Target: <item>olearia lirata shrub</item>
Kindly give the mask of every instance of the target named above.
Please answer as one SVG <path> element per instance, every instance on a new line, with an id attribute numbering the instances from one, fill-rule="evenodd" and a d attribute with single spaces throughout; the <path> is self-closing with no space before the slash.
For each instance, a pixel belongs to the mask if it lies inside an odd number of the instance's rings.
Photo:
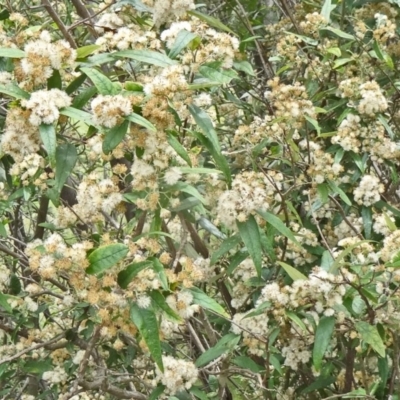
<path id="1" fill-rule="evenodd" d="M 400 5 L 398 1 L 326 0 L 261 2 L 232 0 L 217 4 L 190 0 L 120 0 L 99 2 L 32 0 L 0 3 L 0 399 L 66 399 L 277 400 L 356 398 L 400 400 L 400 64 Z"/>

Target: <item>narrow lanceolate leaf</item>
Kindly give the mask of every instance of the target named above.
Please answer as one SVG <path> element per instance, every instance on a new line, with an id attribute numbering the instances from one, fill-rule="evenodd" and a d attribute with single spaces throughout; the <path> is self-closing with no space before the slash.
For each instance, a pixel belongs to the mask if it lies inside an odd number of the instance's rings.
<path id="1" fill-rule="evenodd" d="M 56 148 L 56 134 L 55 127 L 51 124 L 41 124 L 39 127 L 40 136 L 45 149 L 49 157 L 50 162 L 53 166 L 55 162 Z"/>
<path id="2" fill-rule="evenodd" d="M 114 127 L 107 131 L 103 142 L 102 147 L 104 153 L 107 154 L 113 150 L 123 140 L 127 132 L 129 124 L 129 121 L 125 120 L 121 123 L 121 124 Z"/>
<path id="3" fill-rule="evenodd" d="M 56 161 L 55 184 L 55 189 L 60 192 L 67 179 L 74 167 L 77 160 L 77 152 L 76 148 L 73 144 L 69 143 L 65 143 L 58 146 L 56 150 Z"/>
<path id="4" fill-rule="evenodd" d="M 187 47 L 190 42 L 197 37 L 195 34 L 184 29 L 183 28 L 178 34 L 168 54 L 169 58 L 174 59 L 183 49 Z"/>
<path id="5" fill-rule="evenodd" d="M 161 343 L 159 337 L 159 328 L 156 315 L 152 310 L 139 308 L 136 304 L 132 304 L 130 311 L 130 316 L 132 321 L 137 327 L 151 354 L 159 369 L 163 372 L 162 354 Z"/>
<path id="6" fill-rule="evenodd" d="M 228 317 L 228 315 L 224 308 L 214 300 L 207 295 L 201 290 L 199 288 L 193 287 L 189 289 L 188 289 L 191 293 L 193 296 L 193 303 L 199 305 L 203 308 L 214 312 L 223 316 Z"/>
<path id="7" fill-rule="evenodd" d="M 152 257 L 151 259 L 153 266 L 154 271 L 156 271 L 156 272 L 164 290 L 168 291 L 169 289 L 168 281 L 164 266 L 163 265 L 156 257 Z"/>
<path id="8" fill-rule="evenodd" d="M 291 279 L 295 281 L 298 280 L 307 280 L 307 277 L 297 270 L 288 264 L 284 263 L 285 262 L 278 261 L 277 263 L 283 268 L 290 277 Z"/>
<path id="9" fill-rule="evenodd" d="M 15 98 L 18 99 L 29 99 L 31 95 L 27 92 L 21 89 L 17 84 L 13 83 L 9 83 L 5 85 L 0 85 L 0 93 L 2 93 Z"/>
<path id="10" fill-rule="evenodd" d="M 220 20 L 208 15 L 202 13 L 195 10 L 192 10 L 188 11 L 188 14 L 192 15 L 205 22 L 209 25 L 214 27 L 215 28 L 228 32 L 234 35 L 236 34 L 230 29 L 230 28 L 223 24 Z"/>
<path id="11" fill-rule="evenodd" d="M 91 114 L 85 111 L 72 107 L 65 107 L 61 109 L 60 110 L 60 114 L 68 117 L 77 121 L 81 121 L 89 125 L 93 125 L 93 122 Z"/>
<path id="12" fill-rule="evenodd" d="M 118 274 L 117 281 L 119 285 L 121 288 L 126 289 L 131 281 L 138 275 L 140 271 L 144 270 L 144 269 L 152 266 L 152 262 L 147 260 L 145 261 L 130 264 L 129 266 Z"/>
<path id="13" fill-rule="evenodd" d="M 241 239 L 240 235 L 236 234 L 236 235 L 230 237 L 226 239 L 221 243 L 216 251 L 212 254 L 210 262 L 210 265 L 214 265 L 222 256 L 234 248 L 240 243 Z"/>
<path id="14" fill-rule="evenodd" d="M 112 56 L 116 57 L 120 57 L 129 58 L 141 62 L 161 67 L 166 67 L 177 64 L 177 61 L 173 60 L 166 55 L 162 53 L 156 51 L 146 50 L 126 50 L 113 53 L 112 52 Z"/>
<path id="15" fill-rule="evenodd" d="M 269 212 L 259 210 L 256 212 L 279 232 L 300 247 L 302 247 L 301 245 L 296 238 L 293 232 L 275 215 Z"/>
<path id="16" fill-rule="evenodd" d="M 376 326 L 363 321 L 355 322 L 355 327 L 360 335 L 362 340 L 371 346 L 381 357 L 385 357 L 385 346 L 380 335 Z"/>
<path id="17" fill-rule="evenodd" d="M 233 333 L 229 333 L 221 338 L 216 345 L 207 350 L 196 360 L 195 365 L 199 368 L 209 363 L 223 354 L 228 352 L 232 350 L 236 346 L 240 340 L 240 336 Z"/>
<path id="18" fill-rule="evenodd" d="M 167 138 L 168 142 L 170 145 L 183 160 L 192 168 L 192 164 L 189 156 L 185 148 L 172 133 L 173 132 L 167 132 Z"/>
<path id="19" fill-rule="evenodd" d="M 84 67 L 86 68 L 81 68 L 81 71 L 86 74 L 96 87 L 99 93 L 103 95 L 115 95 L 118 93 L 118 89 L 116 88 L 111 80 L 96 69 L 90 68 Z"/>
<path id="20" fill-rule="evenodd" d="M 90 266 L 86 269 L 86 273 L 91 274 L 98 274 L 103 272 L 107 270 L 123 259 L 127 255 L 128 251 L 128 247 L 125 245 L 120 243 L 112 244 L 100 247 L 92 252 L 89 256 L 88 259 Z"/>
<path id="21" fill-rule="evenodd" d="M 197 124 L 204 133 L 206 137 L 210 140 L 216 151 L 220 151 L 220 146 L 217 134 L 214 128 L 211 120 L 208 114 L 203 110 L 195 105 L 190 105 L 189 110 L 195 120 Z"/>
<path id="22" fill-rule="evenodd" d="M 262 250 L 261 239 L 258 225 L 254 217 L 255 216 L 250 215 L 247 221 L 241 222 L 237 221 L 237 225 L 239 230 L 240 235 L 252 259 L 256 269 L 258 276 L 261 276 L 262 258 Z"/>
<path id="23" fill-rule="evenodd" d="M 335 319 L 333 316 L 329 317 L 323 316 L 320 320 L 316 330 L 314 344 L 313 352 L 312 356 L 314 368 L 318 371 L 321 369 L 322 363 L 323 358 L 331 339 L 334 329 L 335 323 Z"/>
<path id="24" fill-rule="evenodd" d="M 101 47 L 100 45 L 90 44 L 92 45 L 87 45 L 79 48 L 76 50 L 78 59 L 84 58 L 88 56 Z"/>
<path id="25" fill-rule="evenodd" d="M 26 55 L 27 54 L 23 51 L 19 49 L 13 48 L 0 48 L 0 57 L 13 58 L 24 58 Z"/>
<path id="26" fill-rule="evenodd" d="M 167 318 L 172 321 L 175 322 L 181 323 L 182 322 L 182 318 L 168 305 L 165 298 L 161 292 L 157 290 L 153 290 L 150 294 L 151 300 L 152 298 L 152 303 L 154 308 L 157 309 L 157 308 L 164 312 L 166 317 Z"/>
<path id="27" fill-rule="evenodd" d="M 229 83 L 233 79 L 238 78 L 238 74 L 234 70 L 230 69 L 223 69 L 221 66 L 217 67 L 213 64 L 203 65 L 199 68 L 199 73 L 203 76 L 211 81 L 220 83 L 221 85 Z"/>
<path id="28" fill-rule="evenodd" d="M 148 129 L 151 131 L 156 132 L 157 130 L 155 126 L 149 121 L 143 117 L 137 114 L 134 113 L 130 115 L 125 118 L 131 122 L 135 123 Z"/>

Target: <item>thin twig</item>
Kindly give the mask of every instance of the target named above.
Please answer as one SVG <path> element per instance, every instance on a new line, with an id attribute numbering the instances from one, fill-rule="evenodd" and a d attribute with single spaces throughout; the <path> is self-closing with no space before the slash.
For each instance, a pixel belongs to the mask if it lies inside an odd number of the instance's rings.
<path id="1" fill-rule="evenodd" d="M 75 49 L 79 46 L 77 46 L 75 41 L 71 34 L 69 33 L 66 27 L 52 6 L 49 0 L 42 0 L 42 3 L 48 13 L 53 20 L 56 24 L 62 33 L 64 37 L 68 42 L 71 46 L 71 47 Z"/>

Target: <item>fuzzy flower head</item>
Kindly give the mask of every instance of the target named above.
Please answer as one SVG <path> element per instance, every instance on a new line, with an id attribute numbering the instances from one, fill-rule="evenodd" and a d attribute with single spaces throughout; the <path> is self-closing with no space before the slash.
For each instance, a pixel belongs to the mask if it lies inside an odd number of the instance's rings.
<path id="1" fill-rule="evenodd" d="M 24 78 L 30 80 L 33 86 L 44 84 L 48 78 L 52 76 L 54 70 L 59 70 L 65 67 L 67 68 L 73 66 L 76 58 L 76 51 L 70 47 L 70 44 L 64 40 L 60 40 L 52 43 L 50 35 L 48 31 L 42 31 L 38 39 L 28 42 L 25 46 L 24 50 L 27 56 L 21 60 L 20 68 Z"/>
<path id="2" fill-rule="evenodd" d="M 107 128 L 111 128 L 117 125 L 123 121 L 123 117 L 130 115 L 132 112 L 132 107 L 131 103 L 128 98 L 120 95 L 113 96 L 109 95 L 100 95 L 91 101 L 91 107 L 93 114 L 95 123 L 103 126 Z"/>
<path id="3" fill-rule="evenodd" d="M 358 187 L 354 191 L 354 198 L 357 203 L 368 207 L 379 201 L 381 197 L 380 194 L 384 192 L 384 187 L 376 176 L 368 175 L 364 175 Z"/>
<path id="4" fill-rule="evenodd" d="M 190 389 L 197 379 L 198 375 L 198 370 L 192 362 L 174 358 L 171 356 L 163 356 L 164 373 L 157 369 L 156 373 L 157 375 L 155 379 L 165 385 L 168 393 L 173 394 L 186 389 Z"/>
<path id="5" fill-rule="evenodd" d="M 30 99 L 21 101 L 21 105 L 32 111 L 28 121 L 34 126 L 38 126 L 42 124 L 51 124 L 57 121 L 59 117 L 59 109 L 71 105 L 71 98 L 64 92 L 58 89 L 52 89 L 50 90 L 41 90 L 32 93 Z"/>

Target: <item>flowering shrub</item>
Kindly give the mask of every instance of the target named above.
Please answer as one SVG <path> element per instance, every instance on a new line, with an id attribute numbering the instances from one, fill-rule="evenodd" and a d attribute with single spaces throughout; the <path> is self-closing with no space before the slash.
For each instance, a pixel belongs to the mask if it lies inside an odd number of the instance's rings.
<path id="1" fill-rule="evenodd" d="M 333 399 L 337 398 L 400 399 L 400 221 L 399 68 L 400 40 L 398 29 L 400 7 L 397 1 L 298 1 L 280 0 L 266 6 L 258 2 L 230 0 L 215 7 L 190 0 L 126 0 L 97 2 L 33 0 L 20 2 L 1 2 L 0 23 L 0 146 L 0 397 L 6 399 L 171 399 Z"/>

